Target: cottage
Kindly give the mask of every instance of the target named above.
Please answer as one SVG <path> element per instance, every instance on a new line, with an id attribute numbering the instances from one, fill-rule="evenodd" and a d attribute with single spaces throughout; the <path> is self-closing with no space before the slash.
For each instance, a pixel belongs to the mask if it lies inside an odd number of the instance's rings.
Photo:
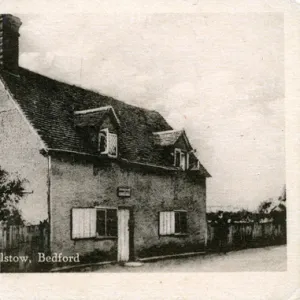
<path id="1" fill-rule="evenodd" d="M 24 219 L 32 224 L 47 220 L 50 226 L 50 245 L 52 253 L 63 253 L 64 255 L 85 254 L 98 250 L 109 256 L 113 254 L 120 261 L 178 251 L 183 252 L 200 249 L 205 244 L 206 228 L 206 178 L 210 176 L 197 158 L 184 130 L 174 130 L 158 112 L 137 107 L 98 93 L 51 79 L 18 66 L 19 30 L 21 23 L 19 19 L 10 15 L 1 15 L 0 24 L 0 165 L 11 172 L 18 172 L 20 176 L 27 179 L 27 188 L 30 193 L 26 194 L 20 206 Z"/>

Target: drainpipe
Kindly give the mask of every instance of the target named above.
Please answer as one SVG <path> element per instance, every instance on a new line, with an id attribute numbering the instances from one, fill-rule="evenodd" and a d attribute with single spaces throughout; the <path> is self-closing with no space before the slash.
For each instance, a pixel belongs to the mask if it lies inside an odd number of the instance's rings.
<path id="1" fill-rule="evenodd" d="M 49 224 L 48 231 L 48 249 L 50 254 L 51 254 L 51 250 L 52 234 L 52 230 L 51 211 L 51 198 L 50 194 L 51 188 L 51 157 L 49 153 L 48 154 L 47 159 L 48 157 L 48 164 L 47 183 L 47 193 L 48 219 Z"/>

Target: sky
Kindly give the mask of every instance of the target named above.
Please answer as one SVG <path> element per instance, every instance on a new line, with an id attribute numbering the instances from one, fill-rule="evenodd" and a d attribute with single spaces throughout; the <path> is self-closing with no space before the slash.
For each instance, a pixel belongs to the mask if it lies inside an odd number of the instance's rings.
<path id="1" fill-rule="evenodd" d="M 227 209 L 240 208 L 255 209 L 262 201 L 280 196 L 285 182 L 284 113 L 284 38 L 283 15 L 278 13 L 239 13 L 233 14 L 211 13 L 209 14 L 128 14 L 18 15 L 23 23 L 20 32 L 20 65 L 24 67 L 53 78 L 100 92 L 128 103 L 160 112 L 174 129 L 185 129 L 199 159 L 212 176 L 207 181 L 207 209 L 223 208 Z"/>

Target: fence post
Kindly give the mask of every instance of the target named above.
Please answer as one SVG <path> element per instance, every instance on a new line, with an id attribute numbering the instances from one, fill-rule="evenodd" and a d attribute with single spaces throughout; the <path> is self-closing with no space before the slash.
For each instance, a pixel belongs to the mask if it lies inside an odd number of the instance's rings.
<path id="1" fill-rule="evenodd" d="M 231 249 L 233 242 L 233 225 L 231 224 L 229 225 L 228 240 L 228 244 L 230 247 Z"/>

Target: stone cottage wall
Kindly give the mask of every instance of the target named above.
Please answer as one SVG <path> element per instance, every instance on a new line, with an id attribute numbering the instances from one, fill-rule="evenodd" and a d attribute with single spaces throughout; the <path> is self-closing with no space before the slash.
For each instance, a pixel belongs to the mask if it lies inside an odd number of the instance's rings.
<path id="1" fill-rule="evenodd" d="M 52 158 L 51 192 L 52 234 L 52 252 L 62 252 L 66 255 L 77 253 L 83 254 L 97 250 L 111 252 L 116 250 L 117 239 L 97 240 L 93 239 L 71 240 L 71 209 L 75 207 L 106 206 L 132 205 L 134 212 L 134 248 L 136 257 L 148 256 L 157 251 L 177 246 L 181 248 L 188 244 L 187 252 L 193 244 L 195 250 L 200 250 L 204 243 L 206 231 L 205 196 L 205 180 L 193 179 L 182 172 L 174 175 L 145 172 L 122 167 L 117 163 L 113 163 L 96 167 L 91 162 L 66 158 Z M 159 212 L 167 209 L 184 209 L 188 211 L 188 235 L 179 237 L 158 237 L 158 216 Z M 129 186 L 131 190 L 131 198 L 120 199 L 117 195 L 117 186 Z"/>

